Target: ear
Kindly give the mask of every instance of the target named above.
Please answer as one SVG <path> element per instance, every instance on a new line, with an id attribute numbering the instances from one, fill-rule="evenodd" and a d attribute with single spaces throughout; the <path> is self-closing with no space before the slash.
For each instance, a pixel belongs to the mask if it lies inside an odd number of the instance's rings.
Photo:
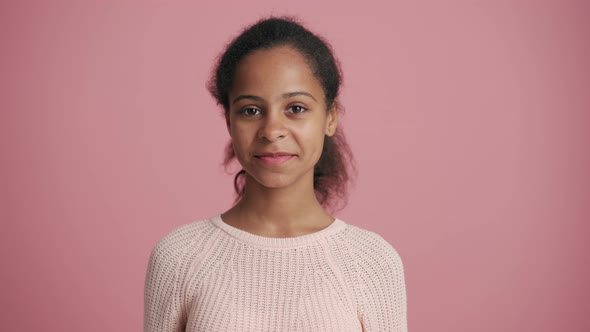
<path id="1" fill-rule="evenodd" d="M 329 136 L 333 136 L 335 134 L 338 123 L 338 109 L 337 104 L 335 101 L 328 111 L 327 113 L 327 117 L 325 135 Z"/>

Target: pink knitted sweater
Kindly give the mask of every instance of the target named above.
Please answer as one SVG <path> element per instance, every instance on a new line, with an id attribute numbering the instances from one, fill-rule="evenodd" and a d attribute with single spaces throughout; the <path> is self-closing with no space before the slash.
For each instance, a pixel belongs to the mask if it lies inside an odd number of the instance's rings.
<path id="1" fill-rule="evenodd" d="M 337 218 L 327 227 L 314 233 L 288 238 L 272 238 L 249 233 L 226 223 L 217 215 L 209 219 L 197 221 L 177 227 L 161 239 L 152 250 L 146 272 L 144 298 L 144 332 L 201 331 L 339 331 L 407 331 L 406 296 L 403 266 L 400 257 L 393 247 L 378 234 L 347 223 Z"/>

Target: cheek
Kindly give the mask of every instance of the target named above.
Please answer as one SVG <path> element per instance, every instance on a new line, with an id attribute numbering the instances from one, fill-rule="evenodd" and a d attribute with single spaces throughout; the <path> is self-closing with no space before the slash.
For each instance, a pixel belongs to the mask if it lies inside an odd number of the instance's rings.
<path id="1" fill-rule="evenodd" d="M 320 153 L 323 147 L 323 142 L 325 134 L 325 129 L 322 123 L 315 122 L 304 127 L 301 131 L 302 135 L 306 138 L 306 145 L 309 147 L 307 148 Z"/>
<path id="2" fill-rule="evenodd" d="M 231 134 L 232 143 L 234 147 L 234 151 L 239 155 L 246 153 L 245 149 L 251 145 L 251 136 L 248 130 L 238 127 L 232 127 Z"/>

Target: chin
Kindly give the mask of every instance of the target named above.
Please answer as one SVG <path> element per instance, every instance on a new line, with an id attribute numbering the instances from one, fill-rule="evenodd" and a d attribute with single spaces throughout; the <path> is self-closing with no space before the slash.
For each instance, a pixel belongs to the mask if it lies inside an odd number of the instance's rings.
<path id="1" fill-rule="evenodd" d="M 251 180 L 255 181 L 260 185 L 267 188 L 277 189 L 287 187 L 292 184 L 295 180 L 291 176 L 283 174 L 263 174 L 265 175 L 251 176 Z"/>
<path id="2" fill-rule="evenodd" d="M 257 185 L 265 188 L 276 189 L 284 188 L 293 186 L 302 181 L 305 181 L 306 174 L 299 171 L 290 170 L 290 171 L 285 170 L 281 171 L 273 171 L 257 168 L 255 168 L 250 171 L 246 169 L 246 173 L 248 178 L 247 181 L 252 181 L 255 186 Z"/>

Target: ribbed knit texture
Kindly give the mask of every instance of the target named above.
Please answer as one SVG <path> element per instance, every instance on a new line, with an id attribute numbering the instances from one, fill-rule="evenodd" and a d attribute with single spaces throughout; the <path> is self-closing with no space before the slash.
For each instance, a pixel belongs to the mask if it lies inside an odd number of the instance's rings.
<path id="1" fill-rule="evenodd" d="M 288 238 L 273 238 L 256 235 L 228 225 L 217 215 L 209 219 L 197 221 L 177 227 L 161 239 L 152 250 L 146 272 L 144 298 L 144 332 L 273 331 L 407 331 L 407 312 L 404 273 L 400 257 L 393 247 L 378 234 L 347 223 L 337 218 L 328 227 L 314 233 Z"/>

